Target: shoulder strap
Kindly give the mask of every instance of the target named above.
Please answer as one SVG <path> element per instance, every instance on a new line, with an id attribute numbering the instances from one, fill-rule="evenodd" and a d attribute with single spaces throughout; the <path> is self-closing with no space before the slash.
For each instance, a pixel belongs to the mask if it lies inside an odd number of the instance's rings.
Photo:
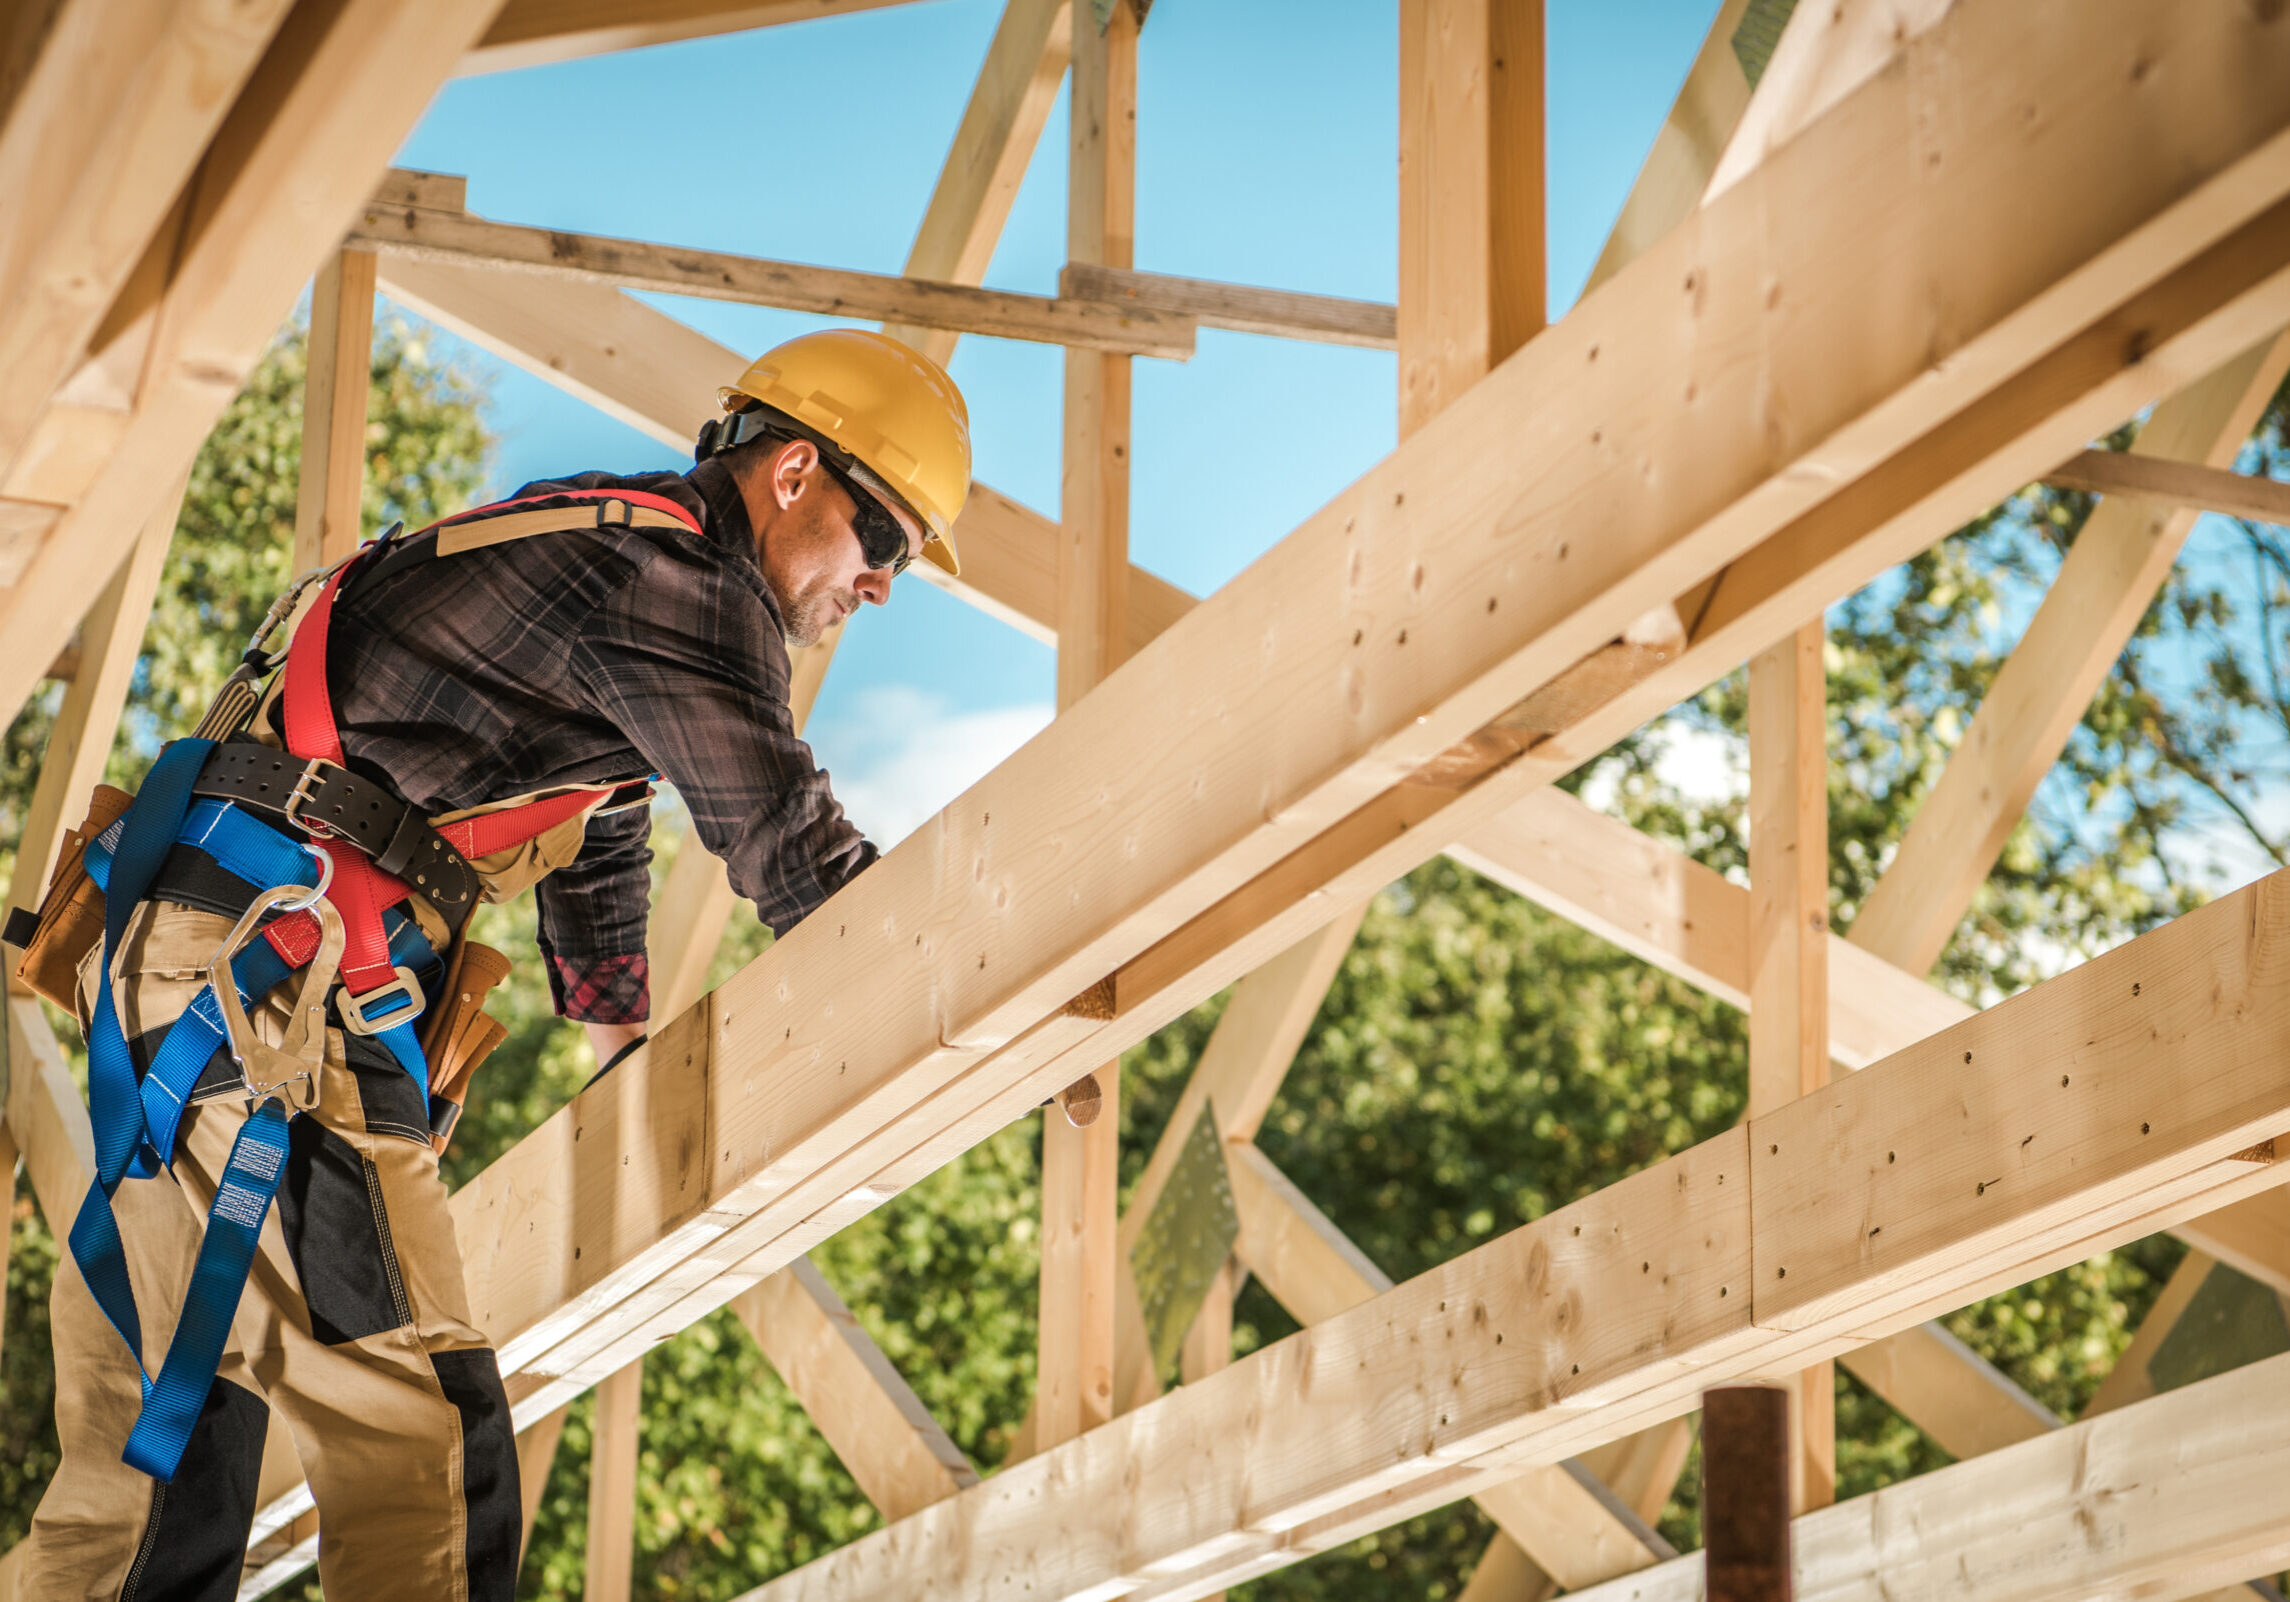
<path id="1" fill-rule="evenodd" d="M 672 498 L 640 491 L 599 489 L 565 491 L 495 503 L 443 519 L 422 532 L 435 534 L 437 555 L 449 555 L 579 526 L 581 521 L 567 518 L 566 513 L 593 505 L 593 524 L 598 527 L 681 528 L 696 535 L 703 532 L 695 516 Z"/>

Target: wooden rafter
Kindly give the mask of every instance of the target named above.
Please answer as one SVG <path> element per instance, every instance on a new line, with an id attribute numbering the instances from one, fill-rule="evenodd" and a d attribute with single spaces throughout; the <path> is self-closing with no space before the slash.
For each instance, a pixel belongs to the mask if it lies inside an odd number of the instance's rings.
<path id="1" fill-rule="evenodd" d="M 151 0 L 74 0 L 57 8 L 43 47 L 20 91 L 0 108 L 0 215 L 8 219 L 0 247 L 0 480 L 6 479 L 44 407 L 85 358 L 104 319 L 288 10 L 287 0 L 265 0 L 219 8 L 184 7 Z"/>
<path id="2" fill-rule="evenodd" d="M 157 271 L 150 311 L 154 331 L 129 418 L 13 585 L 0 593 L 0 708 L 18 707 L 76 622 L 88 572 L 110 570 L 180 475 L 322 259 L 331 250 L 459 53 L 484 28 L 489 9 L 455 0 L 316 0 L 294 8 L 217 128 L 189 191 L 181 248 L 145 253 Z"/>
<path id="3" fill-rule="evenodd" d="M 733 1305 L 741 1320 L 884 1520 L 893 1522 L 978 1482 L 976 1471 L 809 1259 L 805 1257 L 745 1293 Z"/>
<path id="4" fill-rule="evenodd" d="M 1121 1579 L 1141 1594 L 1192 1595 L 1586 1447 L 1688 1406 L 1706 1385 L 1797 1366 L 2068 1261 L 2271 1176 L 2235 1155 L 2265 1130 L 2290 1125 L 2290 1090 L 2276 1069 L 2290 1042 L 2290 876 L 2279 875 L 2202 909 L 1866 1071 L 1551 1214 L 1085 1437 L 762 1589 L 766 1599 L 911 1595 L 926 1562 L 940 1587 L 1021 1561 L 1036 1596 L 1078 1596 Z M 1181 1483 L 1147 1521 L 1091 1523 L 1077 1509 Z M 2168 1066 L 2151 1049 L 2158 1030 L 2180 1048 Z"/>

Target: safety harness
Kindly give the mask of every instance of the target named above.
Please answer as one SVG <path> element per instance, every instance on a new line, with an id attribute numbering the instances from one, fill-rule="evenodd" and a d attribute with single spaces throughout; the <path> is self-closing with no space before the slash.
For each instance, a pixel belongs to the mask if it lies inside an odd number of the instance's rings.
<path id="1" fill-rule="evenodd" d="M 305 575 L 279 599 L 197 732 L 167 745 L 131 807 L 88 845 L 85 863 L 105 897 L 101 963 L 89 1028 L 89 1097 L 97 1173 L 68 1237 L 83 1280 L 140 1367 L 144 1403 L 122 1458 L 160 1481 L 172 1480 L 215 1377 L 269 1209 L 287 1169 L 289 1119 L 316 1108 L 329 1014 L 344 1031 L 373 1039 L 428 1095 L 431 1076 L 414 1023 L 424 1012 L 423 974 L 442 970 L 443 957 L 405 907 L 418 894 L 442 915 L 458 941 L 482 887 L 473 861 L 521 845 L 605 803 L 622 785 L 580 786 L 436 826 L 392 793 L 348 771 L 325 676 L 332 609 L 347 582 L 369 582 L 417 563 L 573 526 L 584 511 L 599 525 L 702 530 L 691 514 L 669 498 L 624 490 L 567 491 L 479 507 L 404 537 L 398 525 L 333 568 Z M 112 1198 L 125 1178 L 149 1178 L 172 1162 L 182 1113 L 218 1051 L 229 1054 L 250 1109 L 219 1179 L 184 1305 L 158 1377 L 149 1374 Z M 139 1073 L 114 1004 L 112 969 L 136 906 L 150 896 L 179 845 L 195 848 L 250 897 L 226 941 L 193 977 L 201 986 Z M 269 1046 L 248 1023 L 245 1011 L 298 971 L 304 975 L 280 1045 Z M 242 736 L 264 698 L 260 689 L 282 665 L 283 752 Z M 314 583 L 319 591 L 281 653 L 268 646 Z"/>

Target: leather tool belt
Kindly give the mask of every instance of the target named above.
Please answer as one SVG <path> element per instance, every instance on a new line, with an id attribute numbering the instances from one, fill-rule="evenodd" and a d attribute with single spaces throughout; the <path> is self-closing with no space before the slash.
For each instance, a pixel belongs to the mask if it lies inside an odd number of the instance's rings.
<path id="1" fill-rule="evenodd" d="M 384 788 L 325 758 L 304 759 L 250 740 L 218 744 L 193 783 L 193 795 L 233 802 L 266 819 L 324 838 L 339 838 L 369 857 L 379 870 L 404 882 L 440 912 L 450 929 L 460 930 L 477 904 L 483 887 L 479 874 L 418 810 Z"/>

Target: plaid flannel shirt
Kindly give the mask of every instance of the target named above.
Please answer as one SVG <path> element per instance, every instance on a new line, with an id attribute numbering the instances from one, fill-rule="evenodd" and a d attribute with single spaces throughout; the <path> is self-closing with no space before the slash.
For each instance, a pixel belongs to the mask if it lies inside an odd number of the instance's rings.
<path id="1" fill-rule="evenodd" d="M 703 845 L 727 863 L 731 884 L 776 932 L 792 927 L 877 855 L 846 818 L 792 721 L 781 614 L 763 581 L 743 501 L 727 470 L 711 461 L 685 474 L 585 475 L 524 486 L 519 497 L 572 489 L 628 488 L 671 497 L 696 514 L 705 532 L 582 526 L 417 564 L 374 585 L 351 585 L 336 607 L 327 663 L 348 763 L 430 813 L 466 808 L 553 786 L 660 775 L 678 789 Z M 648 1018 L 649 808 L 592 819 L 579 857 L 538 884 L 539 935 L 560 1015 L 583 1021 L 630 1022 Z"/>

